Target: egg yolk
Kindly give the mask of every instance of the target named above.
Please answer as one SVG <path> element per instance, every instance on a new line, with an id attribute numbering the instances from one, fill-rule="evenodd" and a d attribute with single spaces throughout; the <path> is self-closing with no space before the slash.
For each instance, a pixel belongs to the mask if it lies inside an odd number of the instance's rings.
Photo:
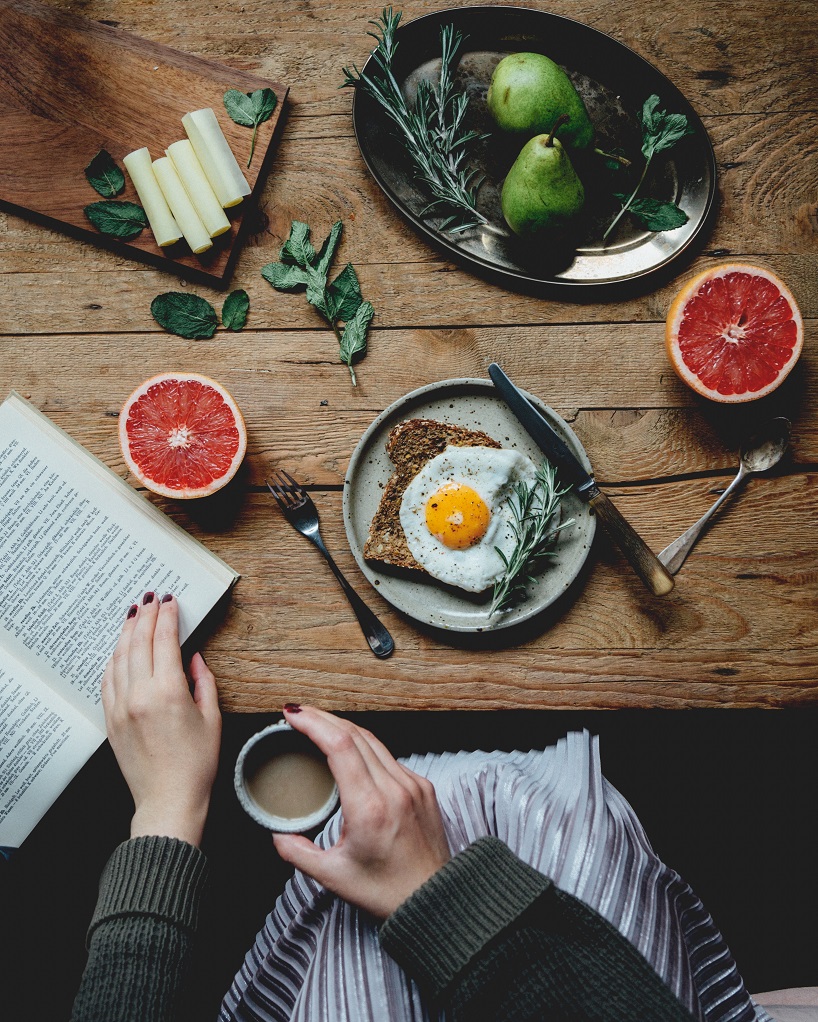
<path id="1" fill-rule="evenodd" d="M 485 534 L 488 528 L 491 516 L 489 508 L 477 492 L 468 486 L 458 483 L 448 483 L 435 492 L 428 500 L 425 510 L 425 517 L 427 528 L 440 542 L 450 549 L 465 549 L 477 543 Z"/>

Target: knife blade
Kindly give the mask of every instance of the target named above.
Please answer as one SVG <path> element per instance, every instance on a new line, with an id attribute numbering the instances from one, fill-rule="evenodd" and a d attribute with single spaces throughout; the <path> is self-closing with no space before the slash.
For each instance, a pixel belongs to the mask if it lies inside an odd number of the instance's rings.
<path id="1" fill-rule="evenodd" d="M 612 538 L 620 548 L 638 576 L 654 595 L 659 596 L 668 594 L 674 588 L 674 580 L 665 567 L 605 494 L 599 489 L 593 476 L 584 467 L 541 413 L 513 383 L 497 363 L 492 363 L 487 371 L 498 392 L 518 420 L 557 469 L 564 482 L 570 484 L 580 498 L 592 508 Z"/>

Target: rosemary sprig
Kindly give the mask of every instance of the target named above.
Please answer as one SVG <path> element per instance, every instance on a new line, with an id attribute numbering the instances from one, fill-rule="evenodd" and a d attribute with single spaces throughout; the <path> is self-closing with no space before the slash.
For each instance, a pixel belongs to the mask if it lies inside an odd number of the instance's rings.
<path id="1" fill-rule="evenodd" d="M 535 574 L 549 557 L 554 555 L 553 544 L 557 533 L 573 524 L 574 518 L 556 526 L 552 524 L 562 498 L 570 487 L 560 489 L 557 484 L 555 467 L 544 461 L 538 470 L 535 483 L 530 485 L 523 481 L 516 483 L 511 504 L 513 519 L 511 524 L 516 544 L 508 557 L 495 547 L 505 566 L 504 575 L 494 586 L 489 616 L 518 602 L 524 596 L 527 585 L 535 580 Z"/>
<path id="2" fill-rule="evenodd" d="M 489 221 L 476 210 L 476 193 L 482 181 L 468 165 L 474 142 L 488 137 L 473 130 L 465 130 L 463 125 L 469 101 L 465 94 L 456 91 L 451 72 L 465 37 L 450 24 L 441 28 L 441 68 L 436 86 L 424 79 L 418 85 L 414 108 L 410 107 L 393 72 L 393 63 L 398 44 L 394 38 L 402 15 L 387 6 L 378 21 L 369 21 L 377 30 L 368 33 L 379 44 L 370 54 L 379 71 L 372 75 L 361 73 L 355 65 L 343 69 L 345 80 L 343 86 L 362 88 L 381 106 L 397 128 L 402 141 L 415 167 L 415 175 L 431 193 L 432 201 L 422 210 L 421 215 L 442 213 L 445 217 L 439 228 L 454 235 Z"/>

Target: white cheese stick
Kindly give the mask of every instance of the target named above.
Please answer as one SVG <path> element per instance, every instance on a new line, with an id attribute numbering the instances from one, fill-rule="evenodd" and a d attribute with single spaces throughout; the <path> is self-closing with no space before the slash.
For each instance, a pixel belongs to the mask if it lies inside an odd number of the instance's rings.
<path id="1" fill-rule="evenodd" d="M 153 162 L 153 171 L 171 210 L 191 250 L 196 254 L 200 254 L 212 247 L 212 242 L 208 233 L 189 198 L 170 158 L 164 157 Z"/>
<path id="2" fill-rule="evenodd" d="M 122 161 L 133 183 L 148 220 L 157 244 L 161 247 L 166 247 L 175 243 L 183 237 L 182 233 L 172 214 L 153 171 L 150 154 L 148 148 L 141 148 L 126 155 Z"/>
<path id="3" fill-rule="evenodd" d="M 251 193 L 251 189 L 241 170 L 223 133 L 213 110 L 206 108 L 182 116 L 182 123 L 195 152 L 218 199 L 223 207 L 230 207 L 239 204 L 243 198 Z"/>
<path id="4" fill-rule="evenodd" d="M 184 139 L 171 144 L 166 150 L 166 154 L 172 161 L 178 175 L 194 207 L 211 238 L 214 238 L 230 230 L 231 225 L 205 174 L 189 140 Z"/>

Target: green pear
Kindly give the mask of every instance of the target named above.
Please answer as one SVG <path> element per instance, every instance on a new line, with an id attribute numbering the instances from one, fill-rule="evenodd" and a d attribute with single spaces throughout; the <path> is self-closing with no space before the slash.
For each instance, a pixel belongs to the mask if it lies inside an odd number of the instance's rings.
<path id="1" fill-rule="evenodd" d="M 499 128 L 511 132 L 530 136 L 550 131 L 559 114 L 567 114 L 571 120 L 560 131 L 560 138 L 569 148 L 582 149 L 589 147 L 593 137 L 594 129 L 584 104 L 568 76 L 554 61 L 539 53 L 523 52 L 508 55 L 497 64 L 493 73 L 487 96 L 488 109 Z"/>
<path id="2" fill-rule="evenodd" d="M 563 124 L 560 117 L 551 133 L 538 135 L 526 143 L 506 177 L 501 192 L 501 205 L 503 214 L 510 228 L 520 237 L 530 237 L 550 228 L 562 227 L 582 210 L 584 203 L 584 189 L 560 140 L 555 137 L 555 130 Z"/>

